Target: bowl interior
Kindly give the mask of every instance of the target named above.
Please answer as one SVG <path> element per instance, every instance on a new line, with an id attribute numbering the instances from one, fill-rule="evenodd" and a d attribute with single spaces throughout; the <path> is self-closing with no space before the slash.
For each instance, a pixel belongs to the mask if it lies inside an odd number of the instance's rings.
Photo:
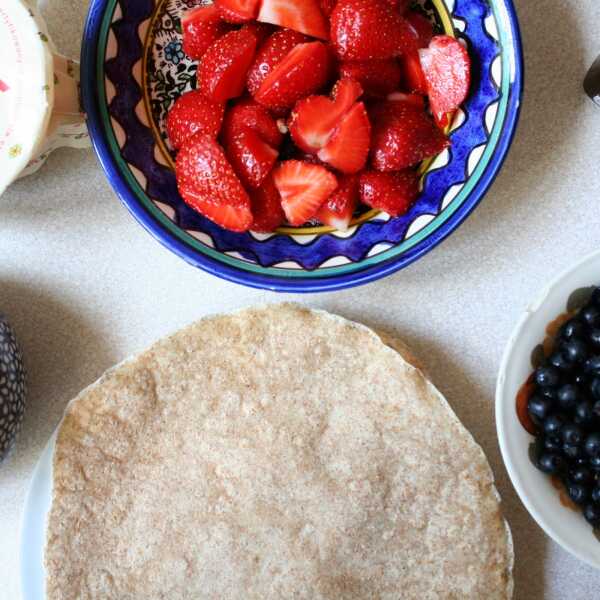
<path id="1" fill-rule="evenodd" d="M 547 534 L 571 553 L 595 567 L 600 568 L 600 541 L 581 513 L 561 504 L 558 490 L 554 488 L 549 477 L 537 470 L 529 459 L 528 449 L 534 438 L 524 430 L 517 417 L 516 410 L 516 397 L 520 387 L 532 372 L 532 354 L 546 336 L 546 327 L 560 315 L 577 306 L 577 299 L 585 296 L 581 292 L 600 282 L 600 253 L 594 253 L 570 270 L 562 274 L 530 305 L 512 334 L 504 354 L 497 385 L 496 402 L 496 416 L 498 437 L 504 461 L 513 484 L 527 509 Z"/>
<path id="2" fill-rule="evenodd" d="M 422 167 L 422 195 L 406 215 L 391 220 L 388 214 L 369 211 L 357 216 L 353 225 L 346 233 L 320 227 L 284 228 L 273 234 L 233 233 L 221 229 L 185 205 L 178 194 L 170 152 L 164 136 L 164 118 L 177 96 L 195 85 L 195 64 L 186 58 L 181 45 L 180 14 L 199 0 L 93 0 L 86 28 L 82 58 L 83 80 L 82 95 L 94 144 L 113 186 L 135 217 L 163 243 L 190 262 L 223 277 L 251 285 L 291 291 L 317 291 L 367 282 L 409 264 L 446 237 L 472 210 L 490 184 L 508 149 L 517 120 L 521 89 L 520 45 L 517 26 L 510 0 L 421 0 L 415 4 L 436 23 L 436 29 L 460 37 L 468 44 L 474 71 L 471 95 L 451 126 L 452 147 Z"/>

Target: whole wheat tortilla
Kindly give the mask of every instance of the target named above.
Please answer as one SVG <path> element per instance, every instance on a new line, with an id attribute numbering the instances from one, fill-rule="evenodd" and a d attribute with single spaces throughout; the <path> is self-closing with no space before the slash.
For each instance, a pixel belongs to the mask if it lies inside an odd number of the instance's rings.
<path id="1" fill-rule="evenodd" d="M 48 600 L 304 599 L 309 600 L 504 599 L 512 596 L 512 544 L 484 454 L 431 383 L 370 329 L 335 316 L 285 303 L 207 318 L 158 343 L 142 354 L 108 372 L 71 403 L 62 422 L 55 447 L 53 493 L 45 552 Z"/>

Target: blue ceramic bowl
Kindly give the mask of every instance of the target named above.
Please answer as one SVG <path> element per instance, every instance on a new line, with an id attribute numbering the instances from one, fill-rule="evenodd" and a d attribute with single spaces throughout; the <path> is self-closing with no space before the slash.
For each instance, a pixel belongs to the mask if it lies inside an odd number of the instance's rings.
<path id="1" fill-rule="evenodd" d="M 313 292 L 340 289 L 372 281 L 401 269 L 426 253 L 448 236 L 473 210 L 497 175 L 513 138 L 520 107 L 523 71 L 521 44 L 517 20 L 511 0 L 419 0 L 419 4 L 435 22 L 438 30 L 461 38 L 467 43 L 474 66 L 471 94 L 451 126 L 452 148 L 422 166 L 422 194 L 409 213 L 396 219 L 372 210 L 357 217 L 348 231 L 339 232 L 323 227 L 283 228 L 272 234 L 232 233 L 217 226 L 185 205 L 178 193 L 173 168 L 173 159 L 165 145 L 164 120 L 168 109 L 178 96 L 194 86 L 196 65 L 183 54 L 179 17 L 182 12 L 200 0 L 92 0 L 85 31 L 82 54 L 82 97 L 94 146 L 111 184 L 136 219 L 163 244 L 190 263 L 220 277 L 250 286 L 288 292 Z"/>

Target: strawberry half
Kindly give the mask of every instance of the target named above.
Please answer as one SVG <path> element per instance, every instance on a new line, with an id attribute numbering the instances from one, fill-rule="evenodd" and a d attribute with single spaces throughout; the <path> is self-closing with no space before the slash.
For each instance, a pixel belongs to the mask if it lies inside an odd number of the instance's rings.
<path id="1" fill-rule="evenodd" d="M 409 11 L 403 16 L 413 29 L 417 38 L 417 43 L 419 48 L 426 48 L 429 44 L 433 36 L 433 25 L 431 21 L 422 14 L 415 11 Z"/>
<path id="2" fill-rule="evenodd" d="M 222 149 L 212 137 L 202 133 L 198 133 L 184 142 L 176 161 L 176 174 L 178 189 L 184 201 L 195 210 L 219 225 L 232 231 L 240 232 L 248 230 L 253 220 L 251 210 L 250 199 L 226 158 Z"/>
<path id="3" fill-rule="evenodd" d="M 262 0 L 257 20 L 301 32 L 307 35 L 325 40 L 329 40 L 329 30 L 327 22 L 322 12 L 319 4 L 319 0 Z"/>
<path id="4" fill-rule="evenodd" d="M 414 30 L 386 0 L 339 0 L 331 15 L 331 39 L 339 57 L 344 60 L 368 60 L 389 58 L 400 55 L 409 50 L 416 48 L 416 36 Z"/>
<path id="5" fill-rule="evenodd" d="M 250 31 L 242 29 L 235 31 L 231 31 L 216 41 L 206 52 L 198 69 L 198 76 L 199 88 L 205 96 L 217 102 L 224 102 L 229 99 L 240 95 L 243 91 L 247 72 L 253 60 L 257 42 L 255 35 Z"/>
<path id="6" fill-rule="evenodd" d="M 256 19 L 259 8 L 260 0 L 214 0 L 214 5 L 220 16 L 224 21 L 235 24 L 242 23 Z"/>
<path id="7" fill-rule="evenodd" d="M 323 96 L 310 96 L 298 101 L 294 108 L 288 125 L 292 138 L 298 147 L 306 152 L 317 152 L 326 145 L 331 137 L 338 122 L 360 96 L 362 92 L 361 86 L 355 81 L 347 78 L 337 82 L 332 91 L 333 99 Z"/>
<path id="8" fill-rule="evenodd" d="M 285 215 L 281 206 L 281 197 L 274 183 L 272 176 L 268 176 L 263 182 L 260 188 L 251 192 L 251 203 L 254 220 L 251 226 L 252 231 L 267 233 L 272 232 L 285 222 Z"/>
<path id="9" fill-rule="evenodd" d="M 243 99 L 236 104 L 229 108 L 225 115 L 222 128 L 222 139 L 227 146 L 239 133 L 246 129 L 250 129 L 256 131 L 265 142 L 274 148 L 278 148 L 283 140 L 283 135 L 280 131 L 276 122 L 266 108 L 251 99 Z"/>
<path id="10" fill-rule="evenodd" d="M 371 115 L 373 124 L 373 133 L 371 143 L 371 162 L 374 168 L 379 171 L 397 171 L 417 164 L 426 158 L 436 155 L 446 148 L 450 142 L 441 130 L 437 128 L 431 118 L 422 110 L 417 108 L 406 102 L 385 102 L 373 108 Z"/>
<path id="11" fill-rule="evenodd" d="M 368 206 L 384 211 L 394 217 L 405 214 L 414 202 L 418 195 L 418 176 L 414 170 L 405 170 L 393 173 L 384 173 L 368 171 L 364 172 L 360 175 L 359 190 L 361 201 Z"/>
<path id="12" fill-rule="evenodd" d="M 262 139 L 257 131 L 247 128 L 237 134 L 227 145 L 225 149 L 228 158 L 235 172 L 246 187 L 254 189 L 259 187 L 272 169 L 278 157 L 278 152 Z"/>
<path id="13" fill-rule="evenodd" d="M 247 74 L 247 88 L 251 95 L 255 95 L 265 79 L 273 70 L 287 55 L 298 44 L 305 43 L 309 40 L 306 36 L 298 32 L 287 29 L 282 29 L 270 35 L 258 51 L 255 59 Z"/>
<path id="14" fill-rule="evenodd" d="M 423 94 L 427 94 L 427 81 L 423 72 L 418 51 L 411 51 L 404 55 L 400 59 L 404 74 L 405 87 L 411 92 Z"/>
<path id="15" fill-rule="evenodd" d="M 324 167 L 296 160 L 290 160 L 281 163 L 273 172 L 273 180 L 281 196 L 281 203 L 288 222 L 294 226 L 300 226 L 314 216 L 320 207 L 337 187 L 338 183 L 336 177 Z"/>
<path id="16" fill-rule="evenodd" d="M 321 207 L 315 216 L 321 223 L 342 231 L 347 230 L 351 221 L 359 199 L 359 179 L 357 175 L 348 175 L 340 178 L 338 187 Z"/>
<path id="17" fill-rule="evenodd" d="M 399 89 L 402 78 L 402 70 L 398 62 L 394 59 L 379 59 L 381 60 L 359 61 L 355 61 L 345 62 L 340 65 L 340 76 L 352 78 L 361 84 L 366 96 L 377 97 L 385 97 L 390 93 Z"/>
<path id="18" fill-rule="evenodd" d="M 419 50 L 421 64 L 427 84 L 427 91 L 432 112 L 438 120 L 443 120 L 445 113 L 455 111 L 464 101 L 468 94 L 470 83 L 470 60 L 467 50 L 454 38 L 445 35 L 441 35 L 433 38 L 428 48 Z"/>
<path id="19" fill-rule="evenodd" d="M 174 149 L 178 149 L 185 140 L 197 132 L 202 132 L 214 137 L 218 136 L 223 118 L 224 108 L 223 104 L 214 102 L 208 99 L 197 89 L 186 93 L 179 97 L 170 110 L 167 117 L 166 126 L 168 137 Z"/>
<path id="20" fill-rule="evenodd" d="M 330 140 L 317 154 L 318 158 L 344 173 L 355 173 L 363 169 L 366 163 L 370 145 L 371 128 L 368 116 L 363 103 L 359 102 L 354 105 L 341 120 L 337 126 Z"/>
<path id="21" fill-rule="evenodd" d="M 263 81 L 255 96 L 256 101 L 274 110 L 290 108 L 301 98 L 310 95 L 326 84 L 329 77 L 330 67 L 330 57 L 328 47 L 320 41 L 296 45 Z"/>
<path id="22" fill-rule="evenodd" d="M 220 18 L 215 5 L 207 5 L 195 8 L 184 13 L 182 17 L 183 43 L 184 52 L 192 59 L 201 59 L 208 48 L 216 41 L 231 30 L 231 26 L 226 23 Z"/>

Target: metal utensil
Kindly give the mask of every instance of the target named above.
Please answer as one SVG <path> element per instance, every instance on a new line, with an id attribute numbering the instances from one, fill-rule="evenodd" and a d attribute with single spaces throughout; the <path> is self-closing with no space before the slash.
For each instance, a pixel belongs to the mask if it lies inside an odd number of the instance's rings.
<path id="1" fill-rule="evenodd" d="M 586 93 L 594 103 L 600 106 L 600 55 L 594 62 L 588 71 L 584 80 L 584 89 Z"/>

